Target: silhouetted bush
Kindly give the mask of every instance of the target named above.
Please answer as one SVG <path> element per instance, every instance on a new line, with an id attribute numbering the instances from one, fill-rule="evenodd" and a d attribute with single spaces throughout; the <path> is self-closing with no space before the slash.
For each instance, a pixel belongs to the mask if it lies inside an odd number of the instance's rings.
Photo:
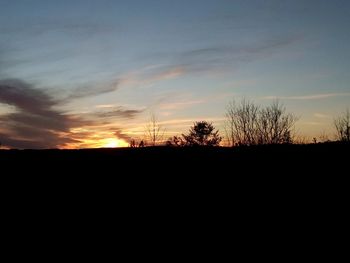
<path id="1" fill-rule="evenodd" d="M 185 140 L 181 137 L 177 136 L 172 136 L 174 137 L 170 137 L 166 142 L 166 146 L 172 146 L 181 147 L 186 145 L 186 144 Z"/>

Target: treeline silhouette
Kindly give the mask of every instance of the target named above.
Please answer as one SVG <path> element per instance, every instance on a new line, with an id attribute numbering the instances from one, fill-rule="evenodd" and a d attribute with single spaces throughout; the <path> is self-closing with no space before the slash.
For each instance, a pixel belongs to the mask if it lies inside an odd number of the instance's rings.
<path id="1" fill-rule="evenodd" d="M 234 99 L 227 105 L 225 114 L 224 129 L 225 136 L 221 136 L 219 130 L 216 129 L 212 123 L 205 120 L 195 122 L 187 134 L 176 135 L 164 140 L 165 129 L 159 122 L 154 113 L 151 114 L 149 122 L 145 127 L 145 136 L 142 138 L 131 138 L 128 145 L 132 148 L 142 148 L 148 146 L 170 146 L 175 147 L 198 146 L 246 146 L 301 143 L 301 141 L 296 140 L 295 125 L 299 118 L 292 113 L 287 112 L 286 107 L 278 100 L 273 101 L 270 105 L 262 107 L 247 99 L 243 99 L 237 103 Z M 343 114 L 334 119 L 333 125 L 335 130 L 335 141 L 350 142 L 350 113 L 348 108 Z M 321 141 L 331 141 L 327 135 L 323 133 Z M 313 143 L 317 143 L 316 137 L 313 137 Z M 0 150 L 2 145 L 0 140 Z"/>
<path id="2" fill-rule="evenodd" d="M 224 126 L 224 136 L 221 136 L 212 123 L 205 120 L 195 122 L 187 134 L 176 135 L 165 140 L 164 139 L 165 128 L 160 125 L 154 113 L 152 113 L 148 124 L 145 129 L 145 138 L 141 140 L 140 145 L 145 146 L 152 146 L 161 145 L 181 147 L 188 146 L 220 146 L 220 143 L 224 141 L 224 146 L 246 146 L 261 145 L 307 143 L 307 141 L 300 140 L 297 136 L 295 130 L 295 125 L 299 118 L 294 114 L 287 111 L 285 106 L 278 100 L 274 100 L 270 105 L 262 107 L 247 99 L 243 99 L 237 103 L 234 99 L 226 107 Z M 350 114 L 348 109 L 345 113 L 335 119 L 333 124 L 336 132 L 335 141 L 350 142 Z M 320 138 L 321 142 L 331 141 L 326 134 L 322 134 Z M 136 147 L 137 144 L 133 138 L 130 142 L 130 147 Z M 316 136 L 312 141 L 317 144 Z"/>

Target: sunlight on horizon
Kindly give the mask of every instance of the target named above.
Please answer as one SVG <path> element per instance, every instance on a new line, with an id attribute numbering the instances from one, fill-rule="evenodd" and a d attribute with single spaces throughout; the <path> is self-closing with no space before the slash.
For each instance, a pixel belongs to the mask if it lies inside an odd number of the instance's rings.
<path id="1" fill-rule="evenodd" d="M 95 139 L 97 140 L 89 139 L 85 139 L 80 142 L 81 143 L 76 144 L 74 143 L 59 147 L 59 148 L 64 149 L 80 149 L 107 148 L 115 148 L 128 147 L 129 143 L 122 139 L 116 138 L 103 138 L 101 139 Z"/>
<path id="2" fill-rule="evenodd" d="M 101 146 L 99 147 L 108 148 L 112 148 L 127 147 L 130 145 L 123 140 L 114 138 L 108 138 L 106 139 L 101 140 Z"/>

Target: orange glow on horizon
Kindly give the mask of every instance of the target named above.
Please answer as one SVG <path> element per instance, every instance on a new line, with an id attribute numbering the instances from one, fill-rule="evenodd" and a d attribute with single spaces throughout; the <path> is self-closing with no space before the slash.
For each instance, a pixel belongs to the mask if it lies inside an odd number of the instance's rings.
<path id="1" fill-rule="evenodd" d="M 105 138 L 107 139 L 102 139 L 93 146 L 94 147 L 100 148 L 98 147 L 105 148 L 111 148 L 126 147 L 130 145 L 123 140 L 116 138 Z"/>
<path id="2" fill-rule="evenodd" d="M 80 139 L 80 143 L 72 143 L 58 148 L 67 149 L 76 149 L 97 148 L 113 148 L 128 147 L 129 145 L 130 144 L 125 141 L 114 137 L 115 138 L 90 138 Z"/>
<path id="3" fill-rule="evenodd" d="M 101 147 L 107 148 L 111 148 L 124 147 L 128 145 L 124 145 L 125 143 L 124 141 L 114 138 L 109 138 L 101 140 L 100 145 L 101 143 Z"/>

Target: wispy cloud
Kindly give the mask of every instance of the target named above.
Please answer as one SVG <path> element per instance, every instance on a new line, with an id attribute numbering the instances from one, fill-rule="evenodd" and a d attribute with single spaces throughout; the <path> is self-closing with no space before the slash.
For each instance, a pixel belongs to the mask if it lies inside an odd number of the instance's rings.
<path id="1" fill-rule="evenodd" d="M 143 110 L 135 110 L 125 109 L 122 107 L 116 107 L 115 109 L 107 111 L 94 113 L 96 116 L 102 118 L 107 118 L 111 117 L 118 118 L 123 118 L 130 119 L 134 118 L 139 114 L 143 112 Z"/>
<path id="2" fill-rule="evenodd" d="M 100 105 L 95 105 L 95 108 L 101 109 L 102 107 L 102 109 L 107 108 L 112 108 L 117 106 L 114 104 L 98 104 Z"/>
<path id="3" fill-rule="evenodd" d="M 79 99 L 79 98 L 90 97 L 99 95 L 112 92 L 117 90 L 119 86 L 119 81 L 115 81 L 109 84 L 99 85 L 87 85 L 76 88 L 74 88 L 69 91 L 69 95 L 64 99 L 66 100 Z"/>
<path id="4" fill-rule="evenodd" d="M 314 115 L 316 118 L 325 119 L 329 119 L 332 117 L 330 115 L 319 113 L 314 113 Z"/>
<path id="5" fill-rule="evenodd" d="M 210 46 L 186 50 L 181 52 L 161 53 L 155 53 L 142 58 L 145 60 L 149 59 L 154 60 L 154 58 L 163 60 L 166 63 L 148 66 L 136 71 L 127 73 L 120 80 L 120 85 L 142 86 L 147 87 L 159 81 L 167 80 L 177 78 L 186 74 L 196 73 L 211 72 L 231 71 L 242 63 L 252 61 L 264 56 L 269 55 L 276 51 L 294 43 L 302 38 L 298 36 L 293 37 L 275 38 L 243 46 Z"/>
<path id="6" fill-rule="evenodd" d="M 319 126 L 324 125 L 324 123 L 311 121 L 305 121 L 303 122 L 298 123 L 301 125 Z"/>
<path id="7" fill-rule="evenodd" d="M 230 92 L 224 92 L 216 91 L 216 92 L 203 95 L 203 94 L 200 95 L 189 92 L 173 92 L 162 94 L 158 99 L 155 104 L 160 110 L 164 110 L 163 116 L 171 115 L 170 111 L 182 110 L 197 106 L 203 104 L 217 102 L 221 101 L 230 97 L 234 97 L 234 93 Z"/>
<path id="8" fill-rule="evenodd" d="M 294 43 L 302 38 L 298 36 L 293 37 L 275 38 L 243 46 L 209 46 L 200 48 L 185 50 L 180 52 L 158 53 L 154 53 L 144 57 L 141 57 L 144 61 L 157 59 L 163 61 L 163 63 L 157 64 L 151 64 L 140 69 L 126 73 L 118 78 L 118 85 L 122 87 L 124 86 L 133 87 L 150 87 L 158 82 L 168 80 L 175 79 L 188 74 L 199 73 L 221 74 L 234 69 L 244 63 L 272 54 L 276 51 Z"/>
<path id="9" fill-rule="evenodd" d="M 181 101 L 177 102 L 163 103 L 160 105 L 160 109 L 165 110 L 175 110 L 184 109 L 192 106 L 195 105 L 207 102 L 204 100 L 190 100 L 188 101 Z"/>
<path id="10" fill-rule="evenodd" d="M 108 24 L 96 23 L 92 23 L 87 21 L 81 22 L 72 21 L 46 17 L 44 22 L 42 17 L 33 17 L 28 23 L 24 24 L 6 25 L 6 27 L 0 24 L 0 29 L 3 34 L 16 35 L 20 35 L 27 38 L 30 37 L 37 37 L 43 34 L 53 32 L 57 34 L 62 34 L 87 38 L 93 35 L 99 35 L 108 34 L 119 29 Z"/>
<path id="11" fill-rule="evenodd" d="M 132 138 L 130 135 L 126 134 L 120 129 L 116 129 L 116 132 L 115 130 L 114 135 L 119 139 L 121 139 L 125 141 L 125 142 L 129 142 Z"/>
<path id="12" fill-rule="evenodd" d="M 159 124 L 166 125 L 179 125 L 184 124 L 193 123 L 196 121 L 200 121 L 205 120 L 211 122 L 211 121 L 215 122 L 218 121 L 222 121 L 226 119 L 222 117 L 199 117 L 195 119 L 175 119 L 164 121 L 159 122 Z"/>
<path id="13" fill-rule="evenodd" d="M 136 71 L 130 72 L 121 77 L 119 81 L 120 85 L 124 85 L 142 87 L 147 87 L 157 82 L 165 80 L 174 79 L 186 74 L 186 70 L 184 68 L 175 66 L 176 67 L 162 66 L 156 65 L 158 66 L 149 66 Z"/>
<path id="14" fill-rule="evenodd" d="M 301 40 L 302 36 L 297 35 L 293 36 L 271 38 L 240 45 L 221 45 L 205 46 L 178 52 L 160 53 L 159 52 L 150 54 L 142 59 L 147 60 L 153 60 L 154 58 L 161 59 L 167 62 L 163 64 L 170 69 L 176 68 L 180 68 L 183 72 L 188 73 L 222 71 L 232 70 L 244 63 L 252 61 L 273 54 L 275 52 L 295 43 Z"/>
<path id="15" fill-rule="evenodd" d="M 330 98 L 334 97 L 349 96 L 350 96 L 350 92 L 346 92 L 344 93 L 330 93 L 318 94 L 299 96 L 266 96 L 261 98 L 264 99 L 278 99 L 295 100 L 317 100 Z"/>
<path id="16" fill-rule="evenodd" d="M 171 68 L 158 73 L 159 74 L 156 74 L 149 80 L 153 81 L 157 81 L 169 79 L 173 79 L 178 77 L 186 73 L 184 68 L 178 67 L 174 67 L 176 68 Z"/>

